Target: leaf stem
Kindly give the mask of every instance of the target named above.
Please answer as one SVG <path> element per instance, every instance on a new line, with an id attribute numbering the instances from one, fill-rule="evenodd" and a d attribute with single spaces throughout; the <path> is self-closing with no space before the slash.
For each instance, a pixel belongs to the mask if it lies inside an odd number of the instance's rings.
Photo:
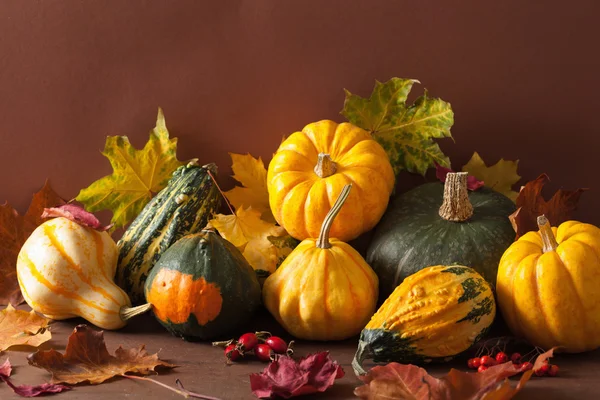
<path id="1" fill-rule="evenodd" d="M 179 389 L 170 386 L 161 382 L 154 380 L 150 378 L 137 376 L 133 375 L 128 375 L 122 374 L 121 376 L 129 379 L 146 381 L 154 383 L 178 394 L 186 398 L 195 398 L 207 400 L 221 400 L 221 399 L 192 392 L 184 388 L 180 380 L 178 378 L 175 383 L 178 385 Z"/>
<path id="2" fill-rule="evenodd" d="M 207 169 L 207 172 L 208 174 L 211 178 L 217 188 L 225 201 L 230 211 L 234 216 L 235 214 L 235 212 L 232 207 L 224 193 L 221 189 L 216 180 L 214 176 L 211 171 Z"/>

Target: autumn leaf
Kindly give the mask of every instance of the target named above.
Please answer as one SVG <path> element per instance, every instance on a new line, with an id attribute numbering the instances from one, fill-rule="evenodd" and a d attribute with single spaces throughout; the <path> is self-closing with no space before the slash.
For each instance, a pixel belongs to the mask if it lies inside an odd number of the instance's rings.
<path id="1" fill-rule="evenodd" d="M 47 394 L 58 393 L 72 389 L 68 386 L 57 384 L 52 384 L 46 383 L 39 385 L 32 386 L 30 385 L 14 385 L 9 378 L 12 372 L 12 366 L 7 358 L 4 363 L 0 367 L 0 379 L 4 382 L 17 394 L 22 397 L 35 397 Z"/>
<path id="2" fill-rule="evenodd" d="M 532 370 L 525 371 L 510 361 L 490 367 L 486 370 L 478 373 L 469 373 L 451 369 L 448 374 L 439 379 L 431 376 L 422 368 L 414 365 L 406 365 L 393 362 L 383 366 L 373 367 L 366 375 L 358 377 L 366 384 L 355 389 L 355 395 L 363 399 L 375 400 L 379 399 L 440 400 L 507 400 L 512 398 L 525 384 L 536 370 L 542 366 L 543 362 L 554 355 L 552 349 L 538 356 Z M 524 373 L 516 388 L 513 388 L 507 379 L 520 373 Z"/>
<path id="3" fill-rule="evenodd" d="M 236 246 L 242 253 L 251 266 L 258 272 L 264 274 L 269 274 L 275 271 L 280 262 L 282 255 L 293 250 L 286 245 L 294 245 L 296 242 L 289 240 L 283 244 L 283 242 L 279 242 L 279 246 L 270 241 L 268 237 L 284 237 L 289 235 L 283 228 L 272 223 L 267 222 L 261 219 L 261 213 L 256 209 L 239 207 L 234 214 L 228 215 L 218 214 L 208 223 L 219 232 L 221 236 Z"/>
<path id="4" fill-rule="evenodd" d="M 68 339 L 66 350 L 64 355 L 53 349 L 46 351 L 38 351 L 28 356 L 29 365 L 45 369 L 52 374 L 52 383 L 59 383 L 76 384 L 87 381 L 91 384 L 98 384 L 116 376 L 132 373 L 143 375 L 147 375 L 155 371 L 156 367 L 173 368 L 177 366 L 160 360 L 157 354 L 148 355 L 143 344 L 140 348 L 124 349 L 120 346 L 115 352 L 114 356 L 109 354 L 105 344 L 102 331 L 93 330 L 86 325 L 77 325 Z"/>
<path id="5" fill-rule="evenodd" d="M 107 231 L 112 226 L 103 226 L 95 215 L 86 211 L 78 205 L 72 204 L 66 204 L 58 207 L 45 208 L 42 217 L 47 218 L 61 217 L 66 218 L 79 224 L 100 231 Z"/>
<path id="6" fill-rule="evenodd" d="M 501 158 L 494 166 L 487 167 L 485 163 L 476 151 L 467 164 L 463 166 L 462 171 L 467 172 L 478 179 L 483 181 L 485 186 L 505 195 L 515 202 L 518 193 L 512 190 L 513 185 L 518 182 L 521 178 L 517 173 L 518 161 L 507 161 Z"/>
<path id="7" fill-rule="evenodd" d="M 110 162 L 113 169 L 113 174 L 99 179 L 86 188 L 81 190 L 76 198 L 79 202 L 83 203 L 86 209 L 91 212 L 108 209 L 113 212 L 112 222 L 115 227 L 122 227 L 138 215 L 152 197 L 166 186 L 173 172 L 177 168 L 183 164 L 176 158 L 177 138 L 170 139 L 162 111 L 159 107 L 156 126 L 150 133 L 150 138 L 142 150 L 138 150 L 133 147 L 126 136 L 111 136 L 107 137 L 103 154 Z"/>
<path id="8" fill-rule="evenodd" d="M 384 83 L 377 81 L 370 98 L 363 98 L 345 90 L 346 97 L 342 114 L 352 123 L 370 132 L 374 138 L 386 151 L 396 174 L 403 170 L 424 175 L 428 168 L 433 167 L 435 162 L 444 166 L 450 166 L 449 159 L 443 153 L 434 139 L 451 137 L 450 129 L 454 122 L 454 115 L 450 104 L 440 99 L 428 97 L 427 91 L 411 105 L 406 104 L 408 95 L 417 80 L 394 78 Z"/>
<path id="9" fill-rule="evenodd" d="M 552 226 L 557 226 L 563 222 L 570 220 L 574 212 L 577 208 L 581 194 L 588 189 L 584 188 L 569 191 L 560 189 L 555 193 L 549 201 L 545 200 L 541 193 L 544 186 L 550 179 L 546 174 L 542 174 L 536 179 L 527 183 L 521 189 L 516 200 L 516 204 L 517 210 L 509 217 L 514 228 L 518 238 L 528 232 L 538 230 L 537 221 L 537 217 L 544 214 L 550 222 Z"/>
<path id="10" fill-rule="evenodd" d="M 18 253 L 26 240 L 37 226 L 43 222 L 42 215 L 44 208 L 64 204 L 64 200 L 53 191 L 47 180 L 42 189 L 33 195 L 31 203 L 26 213 L 21 215 L 7 203 L 0 205 L 0 305 L 10 304 L 17 305 L 23 302 L 23 298 L 21 294 L 16 275 L 16 264 Z"/>
<path id="11" fill-rule="evenodd" d="M 244 186 L 237 186 L 226 192 L 225 195 L 231 204 L 237 209 L 242 207 L 251 208 L 261 213 L 261 218 L 268 222 L 275 222 L 269 204 L 269 199 L 267 187 L 267 172 L 261 158 L 256 159 L 249 154 L 243 155 L 241 154 L 229 153 L 232 159 L 232 169 L 234 173 L 233 178 Z"/>
<path id="12" fill-rule="evenodd" d="M 288 398 L 315 393 L 323 392 L 333 385 L 335 380 L 344 377 L 344 372 L 341 366 L 330 358 L 328 352 L 320 352 L 303 358 L 298 362 L 287 356 L 278 357 L 267 366 L 261 374 L 250 374 L 251 391 L 259 398 L 266 398 L 277 397 Z"/>
<path id="13" fill-rule="evenodd" d="M 435 165 L 436 171 L 436 178 L 440 180 L 443 184 L 446 180 L 447 174 L 455 172 L 452 169 L 444 167 L 436 163 Z M 484 182 L 479 180 L 475 177 L 471 175 L 467 175 L 467 189 L 473 191 L 478 189 L 483 186 L 484 186 Z"/>
<path id="14" fill-rule="evenodd" d="M 43 343 L 51 339 L 51 333 L 48 327 L 50 321 L 32 311 L 17 310 L 9 304 L 5 309 L 0 311 L 0 351 L 6 350 L 14 346 L 28 346 L 37 347 Z"/>

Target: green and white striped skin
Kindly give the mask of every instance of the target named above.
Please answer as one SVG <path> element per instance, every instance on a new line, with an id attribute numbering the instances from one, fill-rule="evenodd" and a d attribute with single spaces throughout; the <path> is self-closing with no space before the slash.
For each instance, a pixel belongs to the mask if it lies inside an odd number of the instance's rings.
<path id="1" fill-rule="evenodd" d="M 495 287 L 498 264 L 503 253 L 515 239 L 515 233 L 507 216 L 515 211 L 515 205 L 509 198 L 486 187 L 468 193 L 468 198 L 473 208 L 473 215 L 464 222 L 447 221 L 438 214 L 443 201 L 444 184 L 439 182 L 422 185 L 396 197 L 392 201 L 377 227 L 367 253 L 367 261 L 377 274 L 380 282 L 380 299 L 386 299 L 405 278 L 428 266 L 461 264 L 473 268 Z"/>
<path id="2" fill-rule="evenodd" d="M 194 163 L 179 167 L 174 173 L 167 186 L 150 201 L 132 223 L 118 242 L 119 256 L 116 279 L 117 284 L 129 294 L 133 304 L 140 304 L 144 302 L 144 283 L 149 273 L 162 254 L 176 241 L 187 234 L 199 232 L 204 228 L 214 212 L 220 207 L 221 196 L 209 173 L 216 174 L 216 164 L 209 164 L 201 167 Z"/>

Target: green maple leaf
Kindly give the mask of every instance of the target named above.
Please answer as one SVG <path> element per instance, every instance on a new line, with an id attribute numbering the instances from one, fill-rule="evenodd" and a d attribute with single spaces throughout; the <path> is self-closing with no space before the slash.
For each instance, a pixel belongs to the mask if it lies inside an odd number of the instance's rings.
<path id="1" fill-rule="evenodd" d="M 414 83 L 420 83 L 416 80 L 410 79 L 391 78 L 388 82 L 382 83 L 377 80 L 374 90 L 369 98 L 363 98 L 345 90 L 346 95 L 344 107 L 341 113 L 352 123 L 370 132 L 386 151 L 396 174 L 402 170 L 418 173 L 424 175 L 428 168 L 433 167 L 436 162 L 441 165 L 449 167 L 450 163 L 448 158 L 443 153 L 434 139 L 440 138 L 451 137 L 450 129 L 454 122 L 454 115 L 450 103 L 437 98 L 428 97 L 426 90 L 411 106 L 406 104 L 407 97 Z"/>
<path id="2" fill-rule="evenodd" d="M 126 136 L 108 136 L 102 154 L 109 159 L 114 174 L 103 177 L 79 192 L 76 200 L 84 204 L 86 210 L 91 212 L 108 209 L 114 213 L 111 222 L 118 228 L 125 225 L 138 215 L 151 198 L 166 186 L 174 170 L 182 164 L 176 157 L 177 138 L 169 139 L 169 135 L 162 110 L 159 108 L 156 125 L 150 133 L 150 138 L 142 150 L 138 150 L 133 147 Z"/>

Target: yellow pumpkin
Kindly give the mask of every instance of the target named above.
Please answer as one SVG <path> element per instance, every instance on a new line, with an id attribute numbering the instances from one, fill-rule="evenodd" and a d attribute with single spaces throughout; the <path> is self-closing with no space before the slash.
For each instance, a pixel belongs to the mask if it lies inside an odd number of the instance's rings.
<path id="1" fill-rule="evenodd" d="M 280 146 L 269 165 L 267 178 L 270 206 L 276 221 L 298 240 L 317 237 L 323 220 L 335 200 L 335 196 L 347 184 L 353 184 L 353 190 L 338 218 L 331 228 L 331 236 L 343 241 L 348 241 L 373 228 L 381 218 L 387 206 L 394 184 L 394 174 L 386 152 L 366 131 L 349 123 L 338 124 L 327 119 L 307 125 L 301 132 L 292 133 Z"/>
<path id="2" fill-rule="evenodd" d="M 378 293 L 378 278 L 357 251 L 347 244 L 335 239 L 328 239 L 332 223 L 349 194 L 351 185 L 346 185 L 330 212 L 325 219 L 318 239 L 306 239 L 290 254 L 276 271 L 266 279 L 263 289 L 263 303 L 280 324 L 291 334 L 298 338 L 310 340 L 342 340 L 358 334 L 367 323 L 374 312 Z"/>
<path id="3" fill-rule="evenodd" d="M 576 353 L 590 350 L 600 347 L 600 253 L 600 229 L 593 225 L 572 221 L 564 222 L 557 228 L 551 227 L 547 219 L 542 215 L 538 220 L 539 232 L 529 232 L 521 237 L 506 250 L 500 262 L 497 279 L 497 291 L 498 303 L 506 323 L 514 334 L 523 337 L 533 344 L 543 348 L 560 347 L 560 351 Z"/>
<path id="4" fill-rule="evenodd" d="M 126 320 L 149 309 L 149 304 L 132 308 L 130 300 L 126 293 L 113 282 L 116 270 L 118 251 L 115 243 L 109 235 L 81 225 L 67 218 L 61 217 L 46 221 L 34 230 L 21 249 L 17 261 L 17 276 L 24 299 L 33 310 L 53 319 L 60 320 L 80 316 L 102 329 L 117 329 L 126 325 Z"/>

